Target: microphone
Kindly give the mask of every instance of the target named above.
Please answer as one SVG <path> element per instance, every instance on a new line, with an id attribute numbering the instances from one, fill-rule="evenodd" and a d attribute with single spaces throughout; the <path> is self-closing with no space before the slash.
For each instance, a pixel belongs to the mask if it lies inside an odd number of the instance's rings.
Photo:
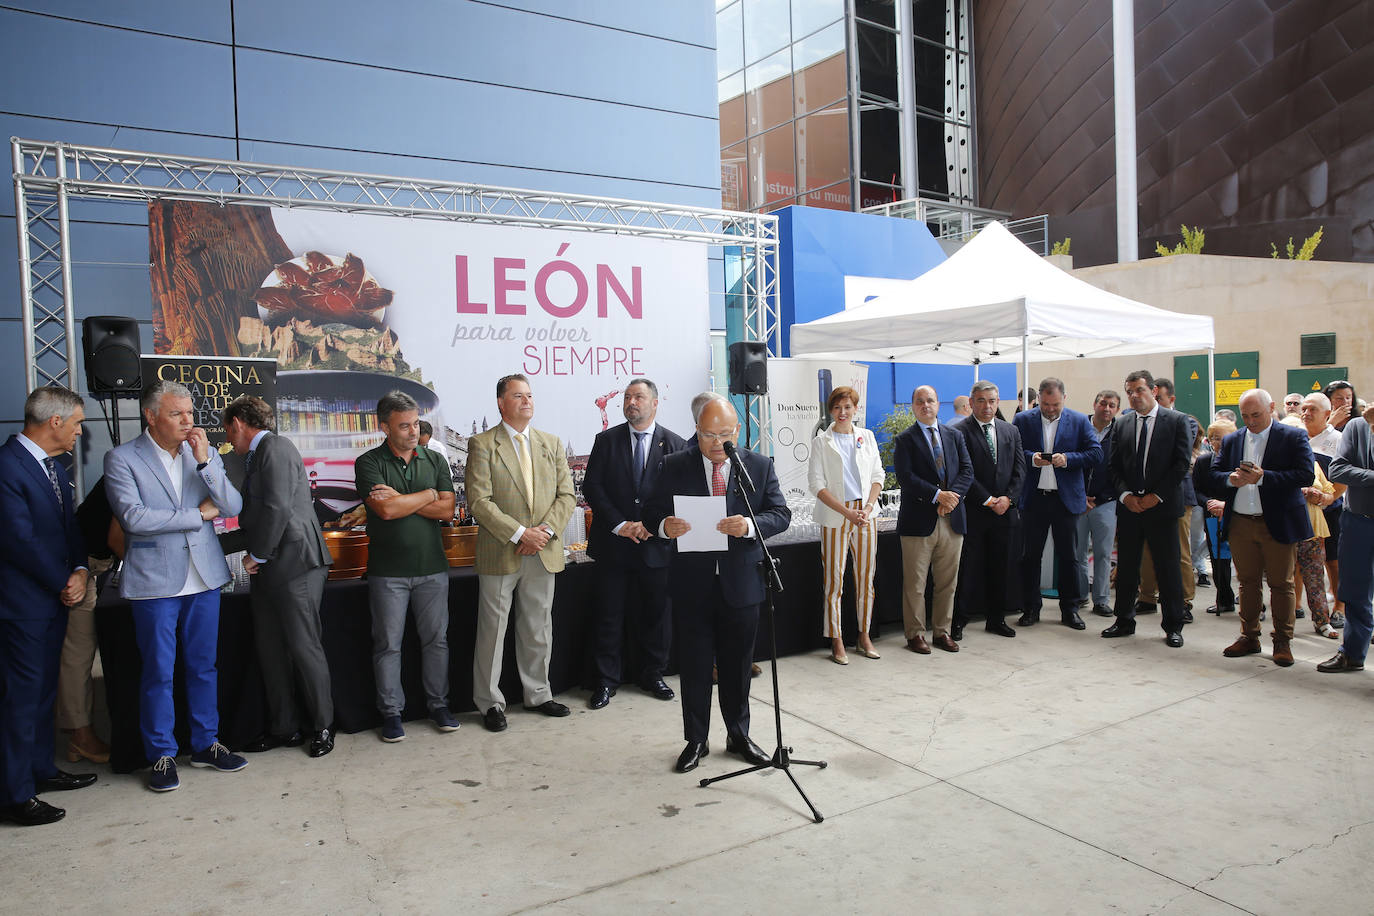
<path id="1" fill-rule="evenodd" d="M 725 441 L 722 447 L 743 484 L 747 493 L 751 494 L 755 493 L 755 488 L 738 455 L 737 448 L 733 442 Z"/>

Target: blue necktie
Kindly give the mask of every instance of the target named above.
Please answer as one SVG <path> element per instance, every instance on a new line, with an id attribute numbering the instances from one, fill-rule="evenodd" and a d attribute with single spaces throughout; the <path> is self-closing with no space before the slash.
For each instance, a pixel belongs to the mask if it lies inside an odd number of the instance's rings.
<path id="1" fill-rule="evenodd" d="M 635 469 L 635 480 L 637 489 L 641 485 L 644 472 L 645 462 L 645 440 L 647 436 L 647 432 L 642 432 L 632 431 L 635 438 L 633 454 L 633 458 Z"/>
<path id="2" fill-rule="evenodd" d="M 242 496 L 246 498 L 250 491 L 252 471 L 256 449 L 248 451 L 244 461 L 245 473 L 244 486 Z"/>
<path id="3" fill-rule="evenodd" d="M 61 486 L 57 472 L 55 458 L 49 457 L 43 461 L 51 486 L 60 508 L 64 508 L 61 490 Z"/>
<path id="4" fill-rule="evenodd" d="M 944 480 L 945 463 L 937 431 L 935 427 L 927 427 L 930 437 L 931 445 L 934 456 L 936 467 L 942 481 Z"/>

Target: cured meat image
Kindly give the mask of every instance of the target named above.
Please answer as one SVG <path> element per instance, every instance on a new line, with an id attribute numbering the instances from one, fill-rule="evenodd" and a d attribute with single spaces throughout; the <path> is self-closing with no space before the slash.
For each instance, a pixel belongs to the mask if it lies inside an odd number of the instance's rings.
<path id="1" fill-rule="evenodd" d="M 338 322 L 361 328 L 380 328 L 384 309 L 392 302 L 392 291 L 381 287 L 367 272 L 363 260 L 351 252 L 341 259 L 317 251 L 308 251 L 301 257 L 278 263 L 253 298 L 259 307 L 264 320 L 271 326 L 279 326 L 294 318 L 312 320 L 318 323 Z"/>

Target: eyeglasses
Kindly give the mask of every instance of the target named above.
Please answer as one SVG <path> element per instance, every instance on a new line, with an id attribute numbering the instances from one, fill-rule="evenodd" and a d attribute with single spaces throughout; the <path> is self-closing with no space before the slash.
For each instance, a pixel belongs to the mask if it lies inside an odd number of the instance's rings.
<path id="1" fill-rule="evenodd" d="M 738 433 L 738 428 L 726 433 L 714 433 L 703 431 L 698 428 L 697 435 L 703 440 L 714 443 L 732 439 Z"/>

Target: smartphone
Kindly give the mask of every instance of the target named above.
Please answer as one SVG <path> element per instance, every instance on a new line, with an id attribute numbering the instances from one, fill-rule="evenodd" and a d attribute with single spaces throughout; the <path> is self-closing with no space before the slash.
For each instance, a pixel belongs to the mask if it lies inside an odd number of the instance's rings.
<path id="1" fill-rule="evenodd" d="M 1052 453 L 1040 452 L 1037 456 L 1043 461 L 1048 462 L 1052 462 L 1053 457 Z"/>
<path id="2" fill-rule="evenodd" d="M 1244 468 L 1248 470 L 1253 470 L 1257 467 L 1252 461 L 1248 460 L 1244 460 L 1240 463 L 1240 467 Z"/>

